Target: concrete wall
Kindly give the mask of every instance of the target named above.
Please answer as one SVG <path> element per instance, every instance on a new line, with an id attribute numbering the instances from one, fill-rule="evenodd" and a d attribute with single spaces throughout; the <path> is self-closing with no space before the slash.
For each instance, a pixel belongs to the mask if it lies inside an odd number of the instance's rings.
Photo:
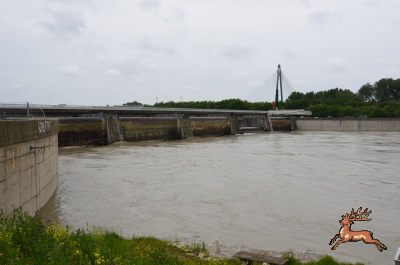
<path id="1" fill-rule="evenodd" d="M 317 119 L 296 119 L 296 125 L 298 130 L 326 131 L 400 131 L 400 119 L 392 118 L 375 118 L 371 119 L 353 118 L 319 118 Z"/>
<path id="2" fill-rule="evenodd" d="M 228 118 L 221 117 L 210 118 L 212 117 L 191 117 L 190 120 L 193 133 L 193 136 L 211 136 L 230 135 L 231 133 L 231 125 Z"/>
<path id="3" fill-rule="evenodd" d="M 59 146 L 86 145 L 105 145 L 108 143 L 107 128 L 107 124 L 104 118 L 60 118 L 59 121 L 60 121 L 59 125 L 60 129 L 59 136 Z"/>
<path id="4" fill-rule="evenodd" d="M 230 135 L 239 133 L 239 125 L 236 117 L 232 117 L 228 118 L 224 117 L 161 117 L 123 117 L 119 118 L 113 117 L 111 118 L 60 118 L 59 146 L 84 145 L 104 145 L 113 143 L 122 140 L 130 142 L 152 140 L 167 140 L 184 139 L 194 136 L 209 136 Z"/>
<path id="5" fill-rule="evenodd" d="M 130 118 L 120 118 L 120 122 L 123 135 L 125 141 L 131 142 L 135 141 L 156 140 L 166 140 L 181 139 L 181 130 L 178 126 L 178 119 L 173 117 L 169 118 L 165 117 L 161 118 L 151 117 L 134 117 Z"/>
<path id="6" fill-rule="evenodd" d="M 260 127 L 264 126 L 265 128 L 265 114 L 264 116 L 260 115 L 243 115 L 238 118 L 239 126 L 240 127 Z"/>
<path id="7" fill-rule="evenodd" d="M 291 119 L 287 118 L 288 119 L 271 119 L 271 120 L 273 131 L 292 131 L 293 129 L 292 123 Z"/>
<path id="8" fill-rule="evenodd" d="M 25 211 L 32 214 L 46 203 L 58 186 L 58 136 L 59 124 L 57 119 L 42 119 L 38 120 L 0 120 L 0 208 L 7 214 L 12 213 L 13 209 L 21 207 Z M 41 147 L 43 148 L 31 150 L 31 147 Z"/>

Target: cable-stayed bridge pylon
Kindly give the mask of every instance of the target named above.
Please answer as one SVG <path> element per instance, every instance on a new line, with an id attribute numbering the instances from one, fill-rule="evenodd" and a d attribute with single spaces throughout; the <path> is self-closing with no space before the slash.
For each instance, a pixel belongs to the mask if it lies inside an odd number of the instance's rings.
<path id="1" fill-rule="evenodd" d="M 270 75 L 268 79 L 261 83 L 252 91 L 247 95 L 246 100 L 252 102 L 275 102 L 276 108 L 279 109 L 279 103 L 284 101 L 292 92 L 296 91 L 294 87 L 284 73 L 283 73 L 280 65 L 278 65 L 278 69 L 274 73 Z"/>

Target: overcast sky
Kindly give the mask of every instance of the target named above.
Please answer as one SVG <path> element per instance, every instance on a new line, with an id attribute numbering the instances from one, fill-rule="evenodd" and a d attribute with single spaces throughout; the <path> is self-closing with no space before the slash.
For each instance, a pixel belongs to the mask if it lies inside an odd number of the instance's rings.
<path id="1" fill-rule="evenodd" d="M 217 100 L 232 98 L 244 98 L 263 81 L 272 75 L 280 63 L 284 73 L 296 89 L 301 92 L 325 90 L 336 87 L 357 91 L 361 85 L 384 78 L 400 78 L 400 0 L 394 0 L 170 0 L 166 1 L 152 0 L 57 0 L 0 0 L 0 102 L 30 102 L 48 104 L 116 105 L 135 100 L 153 105 L 157 97 L 162 101 Z"/>

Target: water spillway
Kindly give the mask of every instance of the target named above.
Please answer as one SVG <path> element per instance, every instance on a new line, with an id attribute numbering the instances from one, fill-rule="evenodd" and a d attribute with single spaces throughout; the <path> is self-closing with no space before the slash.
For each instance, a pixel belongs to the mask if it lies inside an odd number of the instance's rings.
<path id="1" fill-rule="evenodd" d="M 235 117 L 195 117 L 191 118 L 187 117 L 131 117 L 89 118 L 68 118 L 60 118 L 59 146 L 84 145 L 107 145 L 119 141 L 126 141 L 130 142 L 152 140 L 169 140 L 184 139 L 194 136 L 216 136 L 237 134 L 239 131 L 239 123 Z"/>

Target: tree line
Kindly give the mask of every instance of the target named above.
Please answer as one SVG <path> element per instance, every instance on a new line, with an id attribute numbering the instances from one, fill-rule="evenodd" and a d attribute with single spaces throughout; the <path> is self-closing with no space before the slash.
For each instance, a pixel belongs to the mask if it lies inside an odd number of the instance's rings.
<path id="1" fill-rule="evenodd" d="M 363 115 L 370 117 L 400 117 L 400 79 L 385 78 L 378 81 L 373 84 L 368 83 L 364 85 L 355 93 L 349 90 L 345 89 L 336 88 L 325 91 L 301 93 L 303 92 L 294 92 L 287 98 L 285 102 L 279 102 L 279 109 L 303 109 L 312 111 L 314 117 L 357 117 Z M 245 100 L 237 99 L 228 99 L 220 101 L 214 101 L 162 102 L 151 105 L 144 105 L 138 102 L 129 102 L 123 105 L 138 105 L 152 107 L 179 108 L 225 109 L 250 110 L 272 110 L 274 107 L 272 102 L 249 102 Z"/>
<path id="2" fill-rule="evenodd" d="M 370 117 L 400 117 L 400 79 L 397 80 L 388 78 L 379 80 L 373 84 L 368 83 L 364 85 L 355 93 L 349 90 L 345 90 L 336 88 L 325 91 L 304 93 L 298 92 L 293 92 L 284 103 L 285 109 L 305 109 L 313 112 L 313 116 L 324 117 L 343 117 L 350 116 L 357 117 L 363 115 Z"/>

